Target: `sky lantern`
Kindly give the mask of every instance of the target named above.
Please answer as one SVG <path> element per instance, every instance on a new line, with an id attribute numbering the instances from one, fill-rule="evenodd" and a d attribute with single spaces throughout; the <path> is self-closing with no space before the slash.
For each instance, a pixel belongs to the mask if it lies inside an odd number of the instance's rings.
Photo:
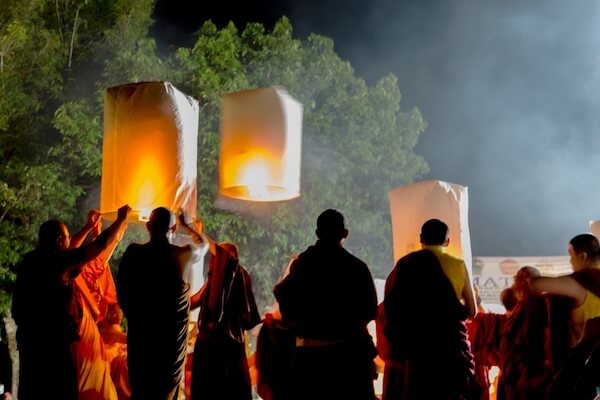
<path id="1" fill-rule="evenodd" d="M 471 247 L 468 220 L 468 192 L 467 187 L 437 180 L 428 180 L 392 189 L 389 193 L 392 223 L 394 255 L 395 261 L 410 252 L 420 249 L 420 232 L 422 224 L 428 220 L 434 218 L 440 219 L 448 225 L 450 233 L 450 242 L 446 252 L 454 256 L 464 259 L 470 274 L 472 261 Z"/>
<path id="2" fill-rule="evenodd" d="M 219 194 L 233 199 L 267 202 L 293 199 L 300 195 L 300 168 L 301 162 L 302 104 L 291 97 L 283 88 L 270 87 L 231 93 L 223 96 L 221 102 L 221 137 L 219 159 Z"/>
<path id="3" fill-rule="evenodd" d="M 120 85 L 107 89 L 104 100 L 104 130 L 101 190 L 101 212 L 109 219 L 114 218 L 117 209 L 124 204 L 129 204 L 133 210 L 131 219 L 135 221 L 146 221 L 152 209 L 163 206 L 175 211 L 181 209 L 193 220 L 196 215 L 197 193 L 197 142 L 199 113 L 198 102 L 180 91 L 168 82 L 144 82 Z"/>
<path id="4" fill-rule="evenodd" d="M 600 238 L 600 220 L 593 220 L 589 222 L 589 224 L 591 233 L 597 237 L 599 240 Z"/>

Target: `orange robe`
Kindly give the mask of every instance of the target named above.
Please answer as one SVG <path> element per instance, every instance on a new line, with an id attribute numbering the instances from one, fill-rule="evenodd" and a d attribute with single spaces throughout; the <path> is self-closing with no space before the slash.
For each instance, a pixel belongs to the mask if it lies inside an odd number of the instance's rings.
<path id="1" fill-rule="evenodd" d="M 116 389 L 112 381 L 110 373 L 110 363 L 104 348 L 104 345 L 95 321 L 90 310 L 89 304 L 85 300 L 79 289 L 82 281 L 76 278 L 75 282 L 76 294 L 80 303 L 82 311 L 82 318 L 79 330 L 80 339 L 72 344 L 71 347 L 78 376 L 79 400 L 117 400 L 117 396 Z"/>

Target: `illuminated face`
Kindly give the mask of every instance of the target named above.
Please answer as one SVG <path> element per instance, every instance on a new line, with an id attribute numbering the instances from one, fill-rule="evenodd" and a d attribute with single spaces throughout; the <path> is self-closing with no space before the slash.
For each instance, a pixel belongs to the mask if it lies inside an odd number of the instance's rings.
<path id="1" fill-rule="evenodd" d="M 71 237 L 69 233 L 68 229 L 65 224 L 61 224 L 60 231 L 60 233 L 58 234 L 56 242 L 59 249 L 62 250 L 69 248 L 70 244 Z"/>
<path id="2" fill-rule="evenodd" d="M 570 262 L 574 271 L 578 271 L 584 268 L 584 263 L 586 254 L 582 252 L 578 253 L 573 249 L 572 245 L 569 245 L 568 250 L 570 257 Z"/>

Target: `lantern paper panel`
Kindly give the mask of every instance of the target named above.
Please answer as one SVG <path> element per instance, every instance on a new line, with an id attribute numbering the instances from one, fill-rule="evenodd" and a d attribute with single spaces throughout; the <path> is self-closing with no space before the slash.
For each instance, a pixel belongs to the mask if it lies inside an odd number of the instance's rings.
<path id="1" fill-rule="evenodd" d="M 131 221 L 142 221 L 147 219 L 152 209 L 163 206 L 175 211 L 182 209 L 191 218 L 195 218 L 197 199 L 197 145 L 199 110 L 197 101 L 181 92 L 168 82 L 144 82 L 111 87 L 106 91 L 104 101 L 104 132 L 101 189 L 101 211 L 107 219 L 114 219 L 117 209 L 124 204 L 129 204 L 133 210 Z"/>
<path id="2" fill-rule="evenodd" d="M 595 220 L 597 221 L 590 221 L 589 224 L 591 233 L 597 237 L 600 241 L 600 220 Z"/>
<path id="3" fill-rule="evenodd" d="M 468 192 L 467 187 L 437 180 L 428 180 L 392 189 L 389 193 L 392 223 L 394 257 L 396 261 L 410 252 L 421 249 L 420 238 L 421 225 L 428 220 L 435 218 L 440 219 L 448 225 L 450 242 L 446 252 L 456 257 L 463 258 L 471 274 L 472 261 L 470 237 L 468 223 Z"/>
<path id="4" fill-rule="evenodd" d="M 219 194 L 234 199 L 257 201 L 279 201 L 293 199 L 300 195 L 301 138 L 302 132 L 302 104 L 295 100 L 282 88 L 270 87 L 231 93 L 223 96 L 221 103 L 221 137 L 219 159 Z"/>

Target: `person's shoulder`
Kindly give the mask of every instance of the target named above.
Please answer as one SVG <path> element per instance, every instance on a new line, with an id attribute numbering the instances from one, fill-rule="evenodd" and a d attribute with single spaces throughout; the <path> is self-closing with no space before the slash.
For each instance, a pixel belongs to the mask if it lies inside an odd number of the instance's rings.
<path id="1" fill-rule="evenodd" d="M 361 259 L 344 248 L 342 248 L 346 256 L 352 264 L 359 268 L 367 268 L 368 270 L 368 265 Z"/>
<path id="2" fill-rule="evenodd" d="M 453 265 L 462 266 L 466 266 L 464 259 L 452 255 L 444 252 L 440 253 L 436 255 L 441 259 L 448 261 Z"/>
<path id="3" fill-rule="evenodd" d="M 130 243 L 125 250 L 121 259 L 121 262 L 126 259 L 133 257 L 139 257 L 139 256 L 142 252 L 143 254 L 144 244 L 136 243 Z"/>

